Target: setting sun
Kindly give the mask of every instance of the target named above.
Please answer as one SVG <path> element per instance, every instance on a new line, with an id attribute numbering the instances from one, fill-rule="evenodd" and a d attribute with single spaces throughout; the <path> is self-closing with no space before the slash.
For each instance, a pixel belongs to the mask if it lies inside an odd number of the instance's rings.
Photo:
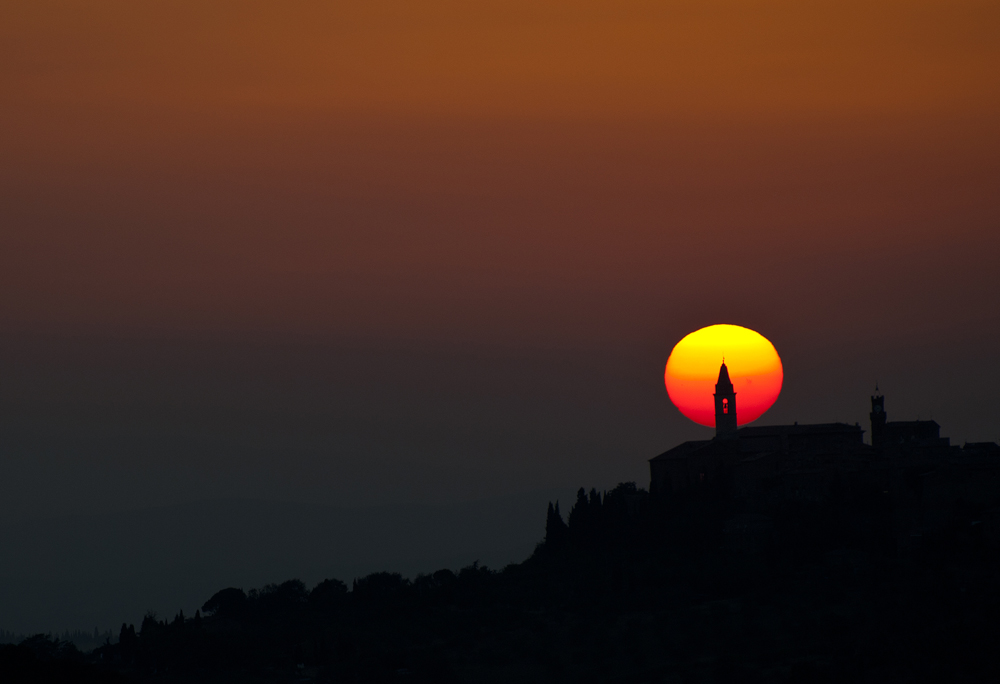
<path id="1" fill-rule="evenodd" d="M 756 420 L 770 408 L 780 394 L 783 378 L 782 363 L 772 343 L 757 332 L 740 326 L 720 324 L 700 329 L 685 336 L 673 349 L 666 365 L 665 382 L 669 397 L 682 414 L 699 424 L 711 427 L 715 427 L 715 409 L 713 395 L 722 362 L 725 361 L 738 398 L 738 424 L 742 425 Z"/>

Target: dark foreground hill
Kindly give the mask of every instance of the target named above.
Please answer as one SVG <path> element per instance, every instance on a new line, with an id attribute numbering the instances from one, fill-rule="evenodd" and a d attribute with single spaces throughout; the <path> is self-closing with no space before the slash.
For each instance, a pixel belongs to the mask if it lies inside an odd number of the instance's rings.
<path id="1" fill-rule="evenodd" d="M 270 501 L 225 499 L 91 515 L 63 516 L 37 520 L 0 520 L 0 627 L 18 633 L 31 634 L 65 626 L 118 627 L 123 620 L 138 623 L 147 610 L 172 615 L 181 607 L 192 611 L 220 587 L 232 584 L 249 588 L 296 577 L 312 585 L 328 577 L 352 578 L 387 569 L 411 577 L 446 567 L 458 568 L 476 558 L 495 568 L 527 558 L 540 536 L 543 521 L 539 514 L 548 500 L 567 495 L 567 491 L 537 491 L 496 499 L 438 505 L 401 504 L 388 506 L 341 507 Z M 82 649 L 87 642 L 73 639 Z"/>
<path id="2" fill-rule="evenodd" d="M 92 675 L 148 682 L 818 682 L 999 681 L 1000 554 L 985 511 L 958 507 L 933 532 L 911 540 L 896 535 L 898 510 L 886 492 L 866 486 L 836 490 L 826 501 L 777 500 L 764 515 L 711 487 L 655 500 L 628 483 L 604 494 L 581 492 L 565 524 L 557 509 L 549 511 L 546 537 L 527 561 L 495 571 L 474 564 L 455 573 L 443 570 L 409 580 L 393 573 L 375 573 L 354 581 L 351 587 L 330 579 L 310 589 L 297 580 L 246 592 L 235 587 L 216 592 L 196 615 L 163 620 L 149 615 L 139 627 L 123 625 L 119 642 L 101 647 L 88 656 Z"/>

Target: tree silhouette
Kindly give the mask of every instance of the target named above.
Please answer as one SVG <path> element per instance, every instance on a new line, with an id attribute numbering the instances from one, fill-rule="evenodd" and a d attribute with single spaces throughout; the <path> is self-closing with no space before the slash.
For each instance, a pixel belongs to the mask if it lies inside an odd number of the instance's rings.
<path id="1" fill-rule="evenodd" d="M 549 502 L 547 510 L 544 545 L 547 547 L 554 548 L 564 543 L 568 536 L 568 528 L 561 515 L 559 508 L 559 503 L 557 500 L 555 505 Z"/>
<path id="2" fill-rule="evenodd" d="M 201 608 L 204 613 L 236 618 L 241 617 L 246 608 L 248 599 L 246 594 L 242 589 L 230 587 L 219 591 L 210 598 Z"/>
<path id="3" fill-rule="evenodd" d="M 585 489 L 581 487 L 578 491 L 576 502 L 569 514 L 568 526 L 570 530 L 578 534 L 582 531 L 586 524 L 588 516 L 588 509 L 589 503 Z"/>
<path id="4" fill-rule="evenodd" d="M 336 579 L 328 579 L 318 583 L 309 594 L 309 601 L 318 606 L 329 609 L 344 604 L 348 596 L 348 589 L 344 582 Z"/>

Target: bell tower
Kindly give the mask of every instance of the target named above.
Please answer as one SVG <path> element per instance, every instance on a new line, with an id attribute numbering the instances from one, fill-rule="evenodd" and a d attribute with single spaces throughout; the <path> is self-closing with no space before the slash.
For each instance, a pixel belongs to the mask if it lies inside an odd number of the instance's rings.
<path id="1" fill-rule="evenodd" d="M 728 369 L 723 360 L 714 393 L 715 405 L 716 438 L 736 437 L 737 431 L 736 394 L 728 373 Z"/>
<path id="2" fill-rule="evenodd" d="M 871 397 L 872 409 L 870 414 L 871 428 L 871 434 L 872 446 L 879 450 L 883 445 L 887 415 L 884 409 L 884 397 L 879 391 L 876 383 L 875 394 Z"/>

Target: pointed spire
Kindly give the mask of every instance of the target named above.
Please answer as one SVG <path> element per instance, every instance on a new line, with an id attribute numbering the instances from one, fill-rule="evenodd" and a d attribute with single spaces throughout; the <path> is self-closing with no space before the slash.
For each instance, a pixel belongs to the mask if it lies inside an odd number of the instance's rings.
<path id="1" fill-rule="evenodd" d="M 732 383 L 730 379 L 727 367 L 723 359 L 723 362 L 721 366 L 717 383 L 717 388 L 732 388 Z"/>
<path id="2" fill-rule="evenodd" d="M 726 437 L 735 436 L 738 424 L 736 414 L 736 394 L 728 372 L 728 368 L 723 359 L 713 397 L 715 401 L 715 421 L 717 437 Z"/>

